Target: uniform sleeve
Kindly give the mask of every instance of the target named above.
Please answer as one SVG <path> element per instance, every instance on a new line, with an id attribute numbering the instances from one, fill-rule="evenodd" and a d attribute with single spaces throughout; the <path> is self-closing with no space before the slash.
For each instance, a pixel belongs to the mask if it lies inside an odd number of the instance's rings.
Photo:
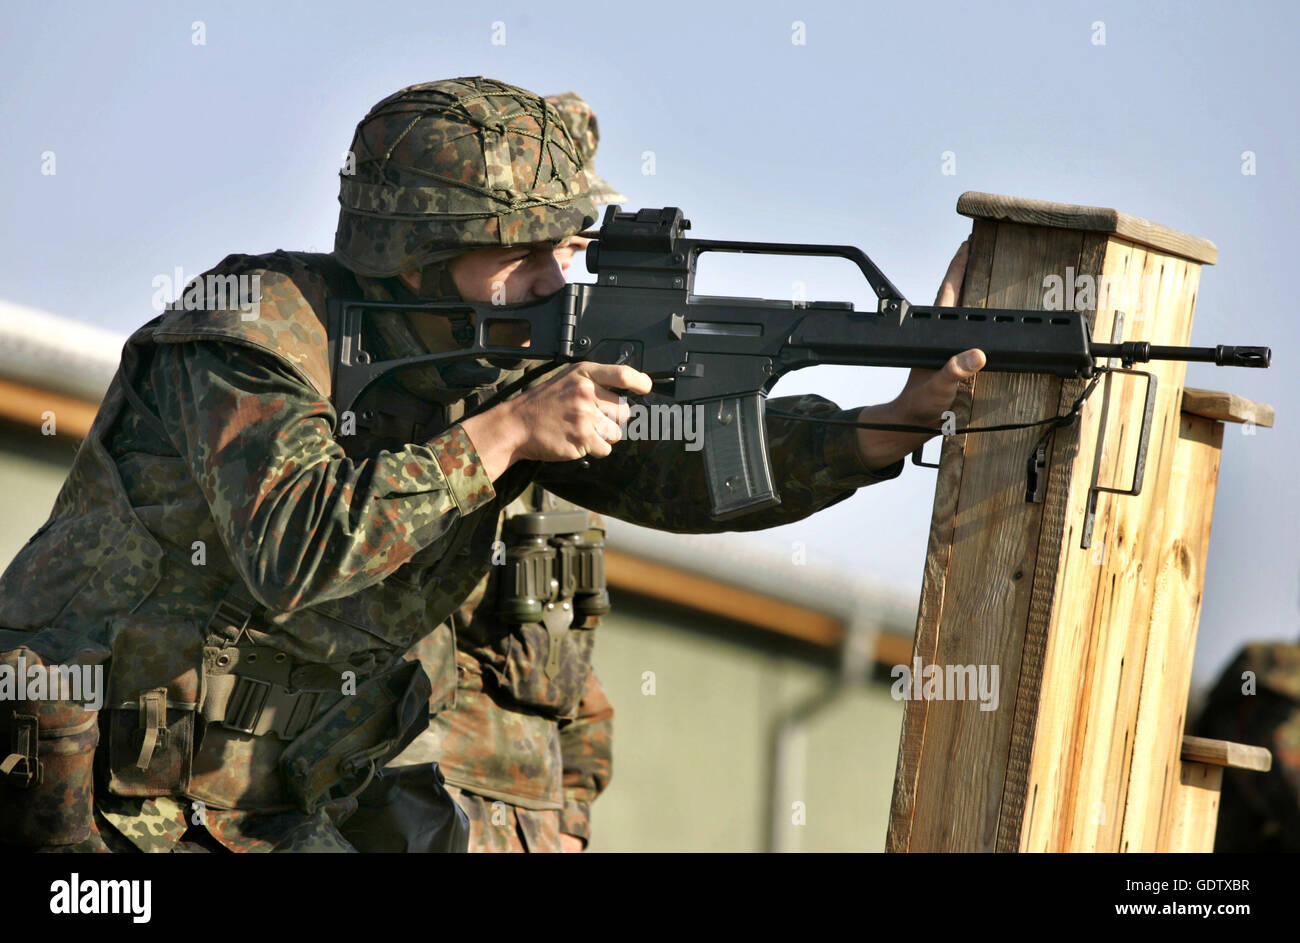
<path id="1" fill-rule="evenodd" d="M 349 459 L 335 437 L 336 417 L 331 403 L 269 355 L 233 343 L 195 342 L 159 346 L 151 374 L 154 398 L 165 429 L 203 492 L 230 557 L 257 601 L 275 611 L 286 611 L 353 594 L 389 576 L 419 551 L 446 534 L 460 518 L 490 503 L 495 491 L 468 436 L 458 424 L 430 441 L 358 461 Z"/>
<path id="2" fill-rule="evenodd" d="M 765 421 L 773 477 L 781 504 L 722 522 L 712 521 L 702 450 L 689 451 L 685 440 L 619 441 L 610 457 L 590 461 L 586 470 L 576 463 L 544 464 L 537 479 L 556 494 L 592 510 L 656 529 L 684 533 L 759 530 L 799 520 L 849 497 L 858 488 L 898 477 L 904 465 L 902 460 L 876 472 L 866 468 L 859 457 L 854 428 L 785 419 L 769 415 Z M 771 399 L 770 409 L 813 417 L 846 420 L 855 419 L 860 410 L 840 410 L 835 404 L 817 395 Z M 666 398 L 654 395 L 641 398 L 648 405 L 670 403 Z"/>
<path id="3" fill-rule="evenodd" d="M 613 710 L 594 671 L 589 668 L 583 696 L 580 702 L 577 715 L 573 720 L 561 722 L 560 735 L 563 764 L 563 781 L 564 803 L 560 832 L 590 841 L 590 806 L 607 786 L 612 774 L 612 750 Z"/>

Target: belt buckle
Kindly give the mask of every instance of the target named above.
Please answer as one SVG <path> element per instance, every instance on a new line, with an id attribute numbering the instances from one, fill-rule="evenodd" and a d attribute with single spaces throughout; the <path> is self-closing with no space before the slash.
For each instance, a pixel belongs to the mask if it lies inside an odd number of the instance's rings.
<path id="1" fill-rule="evenodd" d="M 225 719 L 221 721 L 222 725 L 247 735 L 252 735 L 257 727 L 258 721 L 271 691 L 272 684 L 242 675 L 237 675 L 235 685 L 227 704 Z"/>

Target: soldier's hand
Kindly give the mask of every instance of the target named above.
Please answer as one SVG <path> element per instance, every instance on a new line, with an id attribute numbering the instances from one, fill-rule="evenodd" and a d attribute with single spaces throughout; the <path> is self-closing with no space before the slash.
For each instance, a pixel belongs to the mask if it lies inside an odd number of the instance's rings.
<path id="1" fill-rule="evenodd" d="M 939 430 L 944 420 L 944 412 L 951 407 L 961 381 L 973 376 L 987 364 L 987 358 L 981 350 L 971 349 L 954 356 L 939 370 L 913 369 L 902 391 L 892 402 L 878 406 L 866 407 L 859 415 L 859 421 L 923 426 Z M 935 434 L 891 432 L 880 430 L 858 430 L 859 453 L 867 467 L 874 470 L 883 469 L 916 449 Z M 969 250 L 969 242 L 965 241 L 959 247 L 950 263 L 936 296 L 935 306 L 946 307 L 955 306 L 964 276 Z"/>
<path id="2" fill-rule="evenodd" d="M 629 407 L 620 401 L 620 390 L 644 395 L 653 389 L 650 377 L 628 366 L 584 362 L 564 367 L 543 382 L 516 397 L 462 423 L 482 460 L 486 471 L 493 480 L 518 459 L 553 462 L 572 461 L 586 457 L 603 458 L 611 454 L 613 444 L 621 438 L 620 425 L 628 420 Z"/>

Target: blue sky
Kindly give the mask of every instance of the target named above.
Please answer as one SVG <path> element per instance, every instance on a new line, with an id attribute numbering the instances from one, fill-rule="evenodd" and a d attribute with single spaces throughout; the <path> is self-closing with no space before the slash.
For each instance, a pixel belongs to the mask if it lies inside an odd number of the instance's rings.
<path id="1" fill-rule="evenodd" d="M 151 318 L 152 279 L 177 267 L 196 275 L 229 253 L 330 247 L 337 215 L 337 168 L 356 122 L 374 102 L 406 84 L 459 75 L 486 74 L 548 94 L 574 88 L 588 98 L 601 118 L 599 169 L 638 206 L 681 205 L 702 237 L 848 243 L 862 246 L 911 299 L 927 303 L 970 222 L 953 211 L 960 192 L 976 190 L 1114 207 L 1214 240 L 1221 262 L 1202 273 L 1193 343 L 1271 343 L 1276 366 L 1265 373 L 1191 367 L 1187 384 L 1236 392 L 1278 407 L 1279 429 L 1226 438 L 1195 674 L 1205 681 L 1246 637 L 1296 638 L 1300 588 L 1293 418 L 1298 381 L 1289 361 L 1298 334 L 1289 278 L 1298 226 L 1295 5 L 1095 2 L 942 4 L 674 3 L 546 6 L 528 3 L 199 3 L 27 4 L 0 14 L 0 157 L 4 226 L 0 236 L 0 296 L 124 332 Z M 904 476 L 800 525 L 742 538 L 784 547 L 803 540 L 811 554 L 912 591 L 919 588 L 934 473 L 909 468 Z M 899 372 L 823 368 L 788 378 L 777 393 L 818 391 L 847 406 L 892 399 L 903 379 Z M 752 264 L 709 272 L 709 289 L 745 295 L 788 295 L 789 272 Z M 810 274 L 810 297 L 864 299 L 844 269 L 827 266 Z M 1240 172 L 1246 149 L 1256 153 L 1256 174 Z M 55 175 L 40 173 L 46 151 L 55 152 Z M 945 151 L 955 154 L 956 174 L 940 172 Z M 791 43 L 795 21 L 804 23 L 806 45 Z"/>

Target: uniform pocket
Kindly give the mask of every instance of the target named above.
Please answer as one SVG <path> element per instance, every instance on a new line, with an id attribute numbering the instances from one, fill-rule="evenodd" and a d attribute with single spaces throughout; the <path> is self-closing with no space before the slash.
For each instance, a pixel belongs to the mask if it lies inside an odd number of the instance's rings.
<path id="1" fill-rule="evenodd" d="M 202 630 L 194 624 L 156 616 L 146 617 L 126 616 L 113 620 L 111 627 L 113 646 L 105 727 L 107 733 L 106 776 L 109 791 L 121 796 L 156 796 L 182 793 L 188 788 L 192 767 L 197 712 L 200 696 L 203 637 Z"/>
<path id="2" fill-rule="evenodd" d="M 94 756 L 99 739 L 95 694 L 103 691 L 94 678 L 102 676 L 102 662 L 108 650 L 92 645 L 75 645 L 57 655 L 53 649 L 36 650 L 44 633 L 22 634 L 23 640 L 14 646 L 12 633 L 0 633 L 0 758 L 0 843 L 30 846 L 75 844 L 87 838 L 93 823 Z"/>

